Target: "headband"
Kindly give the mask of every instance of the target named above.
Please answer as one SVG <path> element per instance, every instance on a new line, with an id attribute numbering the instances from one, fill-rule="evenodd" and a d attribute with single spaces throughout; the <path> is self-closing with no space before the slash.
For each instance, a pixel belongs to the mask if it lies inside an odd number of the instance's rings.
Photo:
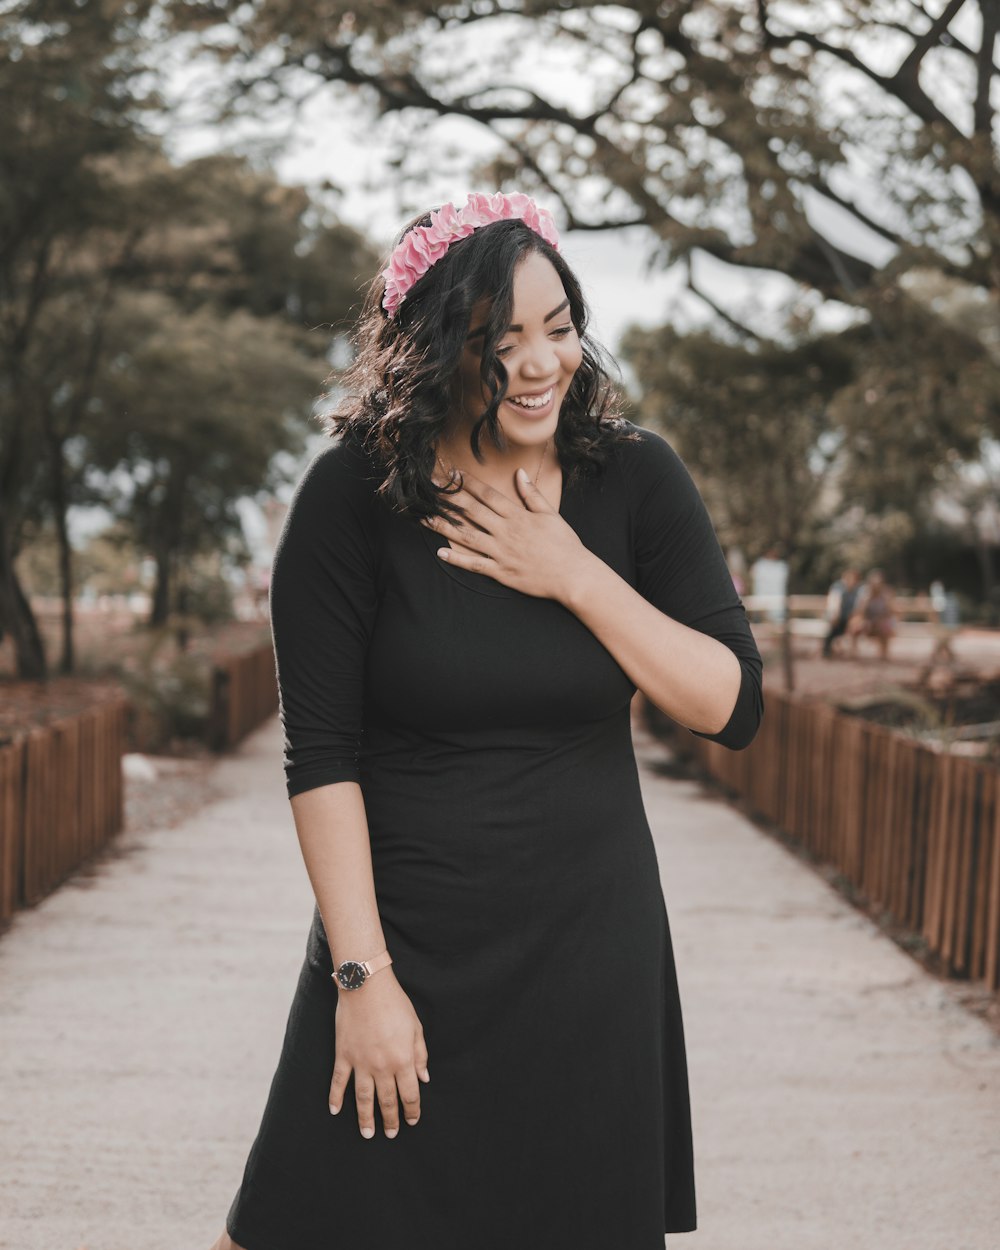
<path id="1" fill-rule="evenodd" d="M 385 291 L 382 303 L 390 318 L 394 316 L 410 289 L 447 251 L 453 243 L 472 234 L 475 229 L 500 220 L 520 219 L 554 248 L 558 249 L 558 235 L 552 215 L 522 192 L 508 196 L 498 192 L 491 196 L 481 193 L 470 193 L 466 204 L 459 210 L 452 202 L 431 213 L 429 225 L 415 227 L 407 232 L 391 254 L 387 267 L 381 274 L 385 281 Z"/>

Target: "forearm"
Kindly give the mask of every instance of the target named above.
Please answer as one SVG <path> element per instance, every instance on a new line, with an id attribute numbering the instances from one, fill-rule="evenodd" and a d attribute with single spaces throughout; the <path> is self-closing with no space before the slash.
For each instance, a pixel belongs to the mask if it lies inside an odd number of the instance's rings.
<path id="1" fill-rule="evenodd" d="M 343 781 L 314 788 L 292 797 L 291 806 L 304 862 L 323 920 L 335 966 L 346 959 L 365 960 L 387 948 L 376 902 L 367 818 L 361 788 L 356 781 Z"/>
<path id="2" fill-rule="evenodd" d="M 598 557 L 588 551 L 568 580 L 559 600 L 596 636 L 636 686 L 656 707 L 684 726 L 705 733 L 718 733 L 726 726 L 736 703 L 742 680 L 741 664 L 735 653 L 718 640 L 678 622 L 655 607 Z"/>

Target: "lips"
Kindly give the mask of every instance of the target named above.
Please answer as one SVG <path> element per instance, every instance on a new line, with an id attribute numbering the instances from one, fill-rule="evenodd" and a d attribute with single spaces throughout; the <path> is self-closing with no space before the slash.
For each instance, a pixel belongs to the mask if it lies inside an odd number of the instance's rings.
<path id="1" fill-rule="evenodd" d="M 528 410 L 544 408 L 552 399 L 554 387 L 550 387 L 545 391 L 536 395 L 525 395 L 514 397 L 507 396 L 507 402 Z"/>

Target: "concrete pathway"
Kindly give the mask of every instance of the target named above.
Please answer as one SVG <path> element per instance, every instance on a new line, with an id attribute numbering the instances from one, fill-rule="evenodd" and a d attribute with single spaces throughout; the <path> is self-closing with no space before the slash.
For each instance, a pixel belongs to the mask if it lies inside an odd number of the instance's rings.
<path id="1" fill-rule="evenodd" d="M 209 1250 L 239 1181 L 278 1054 L 311 914 L 312 898 L 284 791 L 277 724 L 274 720 L 219 766 L 214 777 L 222 797 L 175 829 L 118 838 L 113 855 L 16 920 L 0 941 L 0 1245 L 7 1250 Z M 656 840 L 677 959 L 690 1061 L 700 1229 L 666 1241 L 699 1250 L 993 1250 L 1000 1248 L 1000 1041 L 958 1004 L 956 990 L 929 977 L 806 867 L 697 784 L 657 774 L 665 749 L 638 733 L 645 800 Z"/>

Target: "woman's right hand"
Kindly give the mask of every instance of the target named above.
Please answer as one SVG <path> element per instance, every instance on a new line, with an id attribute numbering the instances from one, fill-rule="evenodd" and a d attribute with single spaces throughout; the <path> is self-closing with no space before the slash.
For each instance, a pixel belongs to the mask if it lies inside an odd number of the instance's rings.
<path id="1" fill-rule="evenodd" d="M 395 1137 L 399 1129 L 399 1098 L 403 1103 L 406 1123 L 416 1125 L 420 1115 L 419 1080 L 429 1081 L 428 1056 L 422 1026 L 411 1002 L 389 966 L 375 974 L 358 989 L 349 991 L 337 986 L 338 1000 L 335 1022 L 336 1054 L 329 1101 L 331 1113 L 339 1113 L 350 1074 L 353 1070 L 359 1127 L 363 1136 L 370 1138 L 375 1134 L 374 1104 L 377 1095 L 386 1137 Z"/>

